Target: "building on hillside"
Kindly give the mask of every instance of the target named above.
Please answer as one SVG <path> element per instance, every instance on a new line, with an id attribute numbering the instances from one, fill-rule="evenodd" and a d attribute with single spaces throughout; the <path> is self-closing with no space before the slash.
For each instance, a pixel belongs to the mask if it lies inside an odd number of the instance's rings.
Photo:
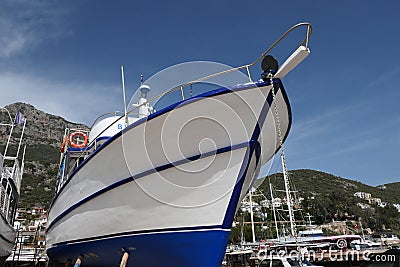
<path id="1" fill-rule="evenodd" d="M 371 193 L 361 192 L 357 192 L 353 195 L 355 196 L 363 199 L 367 199 L 371 198 Z"/>
<path id="2" fill-rule="evenodd" d="M 32 215 L 35 216 L 41 215 L 45 213 L 46 212 L 44 208 L 40 207 L 33 207 L 31 210 Z"/>
<path id="3" fill-rule="evenodd" d="M 278 208 L 280 208 L 282 205 L 282 199 L 280 198 L 274 198 L 272 201 L 272 203 L 273 207 Z"/>
<path id="4" fill-rule="evenodd" d="M 382 202 L 379 204 L 377 205 L 383 208 L 384 208 L 388 205 L 387 204 L 386 202 Z"/>
<path id="5" fill-rule="evenodd" d="M 40 207 L 33 207 L 32 209 L 28 210 L 21 208 L 17 209 L 14 222 L 14 229 L 18 230 L 29 231 L 34 231 L 40 226 L 41 230 L 47 226 L 47 212 L 44 208 Z"/>
<path id="6" fill-rule="evenodd" d="M 372 207 L 368 204 L 364 203 L 357 203 L 357 207 L 358 206 L 362 209 L 368 209 Z"/>
<path id="7" fill-rule="evenodd" d="M 367 199 L 369 203 L 369 204 L 373 204 L 380 205 L 382 202 L 380 198 L 369 198 Z"/>
<path id="8" fill-rule="evenodd" d="M 260 205 L 265 208 L 269 208 L 271 204 L 270 200 L 266 199 L 261 201 L 260 200 Z"/>
<path id="9" fill-rule="evenodd" d="M 398 211 L 399 213 L 400 211 L 400 204 L 393 204 L 393 205 Z"/>
<path id="10" fill-rule="evenodd" d="M 38 229 L 44 230 L 47 226 L 47 216 L 44 214 L 42 215 L 38 218 L 37 218 L 33 221 L 33 225 Z"/>

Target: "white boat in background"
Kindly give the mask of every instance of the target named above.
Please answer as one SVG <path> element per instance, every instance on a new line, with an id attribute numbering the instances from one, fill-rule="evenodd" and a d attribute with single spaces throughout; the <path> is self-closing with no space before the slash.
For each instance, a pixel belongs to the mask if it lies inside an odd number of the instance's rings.
<path id="1" fill-rule="evenodd" d="M 266 257 L 265 257 L 257 267 L 270 267 L 274 266 L 287 267 L 305 267 L 309 266 L 320 267 L 324 267 L 320 265 L 315 265 L 305 259 L 300 260 L 294 257 L 287 256 L 271 255 Z"/>
<path id="2" fill-rule="evenodd" d="M 261 256 L 255 256 L 253 250 L 235 250 L 237 251 L 227 252 L 225 256 L 225 260 L 222 265 L 224 267 L 234 267 L 238 266 L 255 267 L 273 267 L 277 266 L 282 267 L 304 267 L 309 266 L 322 267 L 324 266 L 318 265 L 318 266 L 313 264 L 306 259 L 299 259 L 294 255 L 289 255 L 269 254 Z"/>
<path id="3" fill-rule="evenodd" d="M 100 116 L 88 132 L 77 129 L 67 129 L 62 143 L 60 165 L 56 188 L 56 194 L 50 208 L 46 238 L 47 254 L 51 261 L 63 263 L 84 254 L 84 266 L 113 266 L 118 264 L 124 251 L 129 253 L 128 266 L 221 266 L 237 206 L 248 191 L 258 174 L 262 165 L 272 158 L 288 135 L 291 123 L 291 109 L 281 79 L 309 55 L 308 39 L 311 34 L 311 24 L 301 23 L 291 28 L 253 63 L 196 78 L 191 81 L 179 82 L 171 90 L 165 82 L 166 91 L 153 95 L 161 90 L 148 81 L 142 84 L 133 98 L 135 105 L 126 106 L 123 115 Z M 300 27 L 306 27 L 306 37 L 281 66 L 268 54 L 287 34 Z M 206 82 L 221 77 L 228 77 L 234 73 L 238 73 L 247 80 L 243 83 L 208 89 Z M 253 82 L 249 69 L 262 59 L 263 79 Z M 201 91 L 192 90 L 196 86 L 202 87 Z"/>
<path id="4" fill-rule="evenodd" d="M 4 262 L 11 253 L 15 243 L 16 233 L 13 224 L 20 194 L 20 189 L 24 166 L 25 146 L 22 152 L 22 157 L 19 159 L 20 152 L 26 121 L 21 112 L 18 111 L 13 121 L 9 111 L 5 108 L 0 108 L 0 116 L 5 121 L 0 123 L 0 131 L 7 134 L 3 135 L 6 139 L 4 141 L 5 146 L 4 151 L 4 155 L 0 153 L 0 172 L 1 176 L 0 185 L 0 263 Z M 17 127 L 22 127 L 21 133 L 16 134 L 19 136 L 13 136 Z M 17 144 L 14 144 L 15 140 L 19 140 Z"/>

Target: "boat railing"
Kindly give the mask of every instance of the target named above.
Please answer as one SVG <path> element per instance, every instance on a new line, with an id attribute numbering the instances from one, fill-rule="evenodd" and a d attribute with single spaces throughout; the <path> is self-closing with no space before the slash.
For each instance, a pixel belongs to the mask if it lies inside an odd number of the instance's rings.
<path id="1" fill-rule="evenodd" d="M 10 203 L 9 196 L 11 193 L 10 187 L 11 189 L 11 187 L 9 179 L 11 178 L 12 172 L 12 167 L 4 167 L 2 175 L 1 183 L 0 188 L 1 186 L 1 193 L 0 200 L 1 198 L 0 205 L 0 212 L 2 212 L 5 216 L 7 220 L 9 219 L 8 214 Z"/>
<path id="2" fill-rule="evenodd" d="M 1 176 L 4 162 L 4 157 L 0 152 L 0 178 L 1 180 Z"/>
<path id="3" fill-rule="evenodd" d="M 271 45 L 255 60 L 251 63 L 242 66 L 229 69 L 223 71 L 208 75 L 203 77 L 174 87 L 158 95 L 139 105 L 138 105 L 127 113 L 128 115 L 133 112 L 140 108 L 140 107 L 153 102 L 168 94 L 178 90 L 183 90 L 183 88 L 190 86 L 194 84 L 200 83 L 215 77 L 237 71 L 245 70 L 250 83 L 253 81 L 250 72 L 250 68 L 258 63 L 269 53 L 287 36 L 296 29 L 302 27 L 306 27 L 306 35 L 304 39 L 300 42 L 296 49 L 303 45 L 307 50 L 308 48 L 309 38 L 312 33 L 312 28 L 311 24 L 307 22 L 302 22 L 304 23 L 299 23 L 293 26 L 289 29 L 278 39 Z M 182 97 L 183 99 L 183 92 Z"/>
<path id="4" fill-rule="evenodd" d="M 79 166 L 84 157 L 90 153 L 89 149 L 88 151 L 89 146 L 87 143 L 87 138 L 84 142 L 81 148 L 71 149 L 70 139 L 70 135 L 74 133 L 83 133 L 88 139 L 89 131 L 84 129 L 66 128 L 64 132 L 64 136 L 63 138 L 60 153 L 61 151 L 60 160 L 58 174 L 56 184 L 56 192 L 61 187 L 68 178 L 70 173 Z"/>
<path id="5" fill-rule="evenodd" d="M 94 126 L 101 120 L 107 117 L 112 117 L 119 116 L 121 119 L 124 115 L 124 112 L 118 111 L 113 111 L 115 112 L 110 112 L 103 114 L 96 118 L 94 122 L 92 124 L 90 128 L 92 129 L 93 127 Z"/>
<path id="6" fill-rule="evenodd" d="M 182 98 L 183 96 L 183 89 L 194 84 L 200 83 L 215 77 L 237 71 L 246 71 L 249 82 L 253 82 L 250 72 L 250 68 L 258 63 L 269 53 L 284 39 L 292 32 L 296 29 L 302 27 L 306 27 L 306 36 L 304 37 L 296 48 L 303 46 L 308 50 L 309 39 L 312 33 L 312 27 L 310 23 L 306 22 L 296 24 L 289 29 L 283 34 L 272 44 L 257 58 L 251 63 L 238 67 L 233 68 L 219 72 L 209 75 L 203 77 L 174 87 L 148 100 L 141 104 L 137 105 L 132 109 L 129 112 L 121 114 L 120 116 L 107 127 L 103 130 L 95 137 L 91 141 L 88 145 L 88 147 L 95 146 L 96 139 L 99 137 L 107 130 L 123 118 L 133 113 L 138 111 L 140 107 L 153 103 L 162 97 L 178 90 L 182 90 Z M 116 112 L 110 112 L 105 114 L 104 114 L 97 118 L 92 125 L 91 128 L 101 119 L 111 114 L 113 114 Z"/>
<path id="7" fill-rule="evenodd" d="M 11 203 L 9 199 L 13 197 L 13 188 L 15 185 L 18 195 L 20 192 L 20 188 L 22 177 L 23 169 L 22 165 L 21 168 L 17 159 L 14 159 L 14 163 L 13 166 L 4 166 L 1 174 L 2 176 L 0 187 L 1 193 L 1 199 L 0 210 L 5 214 L 7 219 L 14 214 L 15 207 L 10 206 Z M 13 182 L 14 186 L 11 185 Z M 11 213 L 9 212 L 11 209 Z"/>

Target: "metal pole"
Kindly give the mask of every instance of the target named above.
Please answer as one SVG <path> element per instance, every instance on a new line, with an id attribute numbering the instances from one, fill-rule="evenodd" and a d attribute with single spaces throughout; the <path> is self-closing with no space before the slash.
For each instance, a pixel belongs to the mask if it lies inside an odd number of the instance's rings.
<path id="1" fill-rule="evenodd" d="M 15 157 L 16 159 L 18 158 L 21 144 L 24 133 L 25 128 L 26 124 L 26 120 L 25 119 L 22 131 L 19 142 L 17 152 Z"/>
<path id="2" fill-rule="evenodd" d="M 272 189 L 272 185 L 270 182 L 270 189 L 271 199 L 271 203 L 272 205 L 274 218 L 276 231 L 277 239 L 278 241 L 279 239 L 279 231 L 277 223 L 276 213 L 274 203 L 273 204 L 274 200 Z"/>
<path id="3" fill-rule="evenodd" d="M 4 157 L 8 156 L 7 155 L 7 152 L 10 141 L 12 134 L 14 126 L 13 122 L 11 125 L 10 136 L 9 134 L 7 142 L 4 153 Z"/>
<path id="4" fill-rule="evenodd" d="M 255 237 L 254 222 L 253 217 L 253 213 L 252 196 L 252 187 L 249 192 L 250 208 L 251 221 L 252 231 L 252 240 L 254 244 L 256 242 Z"/>
<path id="5" fill-rule="evenodd" d="M 291 234 L 294 236 L 296 236 L 295 225 L 294 227 L 293 217 L 292 202 L 290 192 L 290 187 L 289 182 L 286 171 L 286 166 L 284 158 L 284 154 L 282 152 L 281 160 L 282 158 L 283 172 L 285 186 L 286 196 L 288 208 L 290 222 L 291 230 Z"/>
<path id="6" fill-rule="evenodd" d="M 124 71 L 123 66 L 121 66 L 121 70 L 122 86 L 123 94 L 124 110 L 125 124 L 125 128 L 128 124 L 128 118 L 127 114 L 126 99 L 125 91 L 124 76 Z"/>
<path id="7" fill-rule="evenodd" d="M 3 126 L 11 126 L 11 128 L 10 135 L 9 135 L 5 150 L 4 155 L 5 158 L 7 152 L 8 146 L 12 133 L 13 128 L 14 126 L 14 122 L 12 120 L 11 116 L 9 112 L 6 108 L 0 107 L 0 109 L 2 109 L 6 111 L 10 120 L 11 124 L 0 124 Z"/>

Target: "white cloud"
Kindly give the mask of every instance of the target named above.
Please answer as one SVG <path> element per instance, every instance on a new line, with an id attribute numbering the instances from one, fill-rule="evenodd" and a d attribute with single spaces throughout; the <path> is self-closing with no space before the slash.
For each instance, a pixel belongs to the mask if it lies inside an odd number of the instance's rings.
<path id="1" fill-rule="evenodd" d="M 45 40 L 59 37 L 68 34 L 68 29 L 69 20 L 65 19 L 69 12 L 69 9 L 63 7 L 56 1 L 42 1 L 12 0 L 13 1 L 0 0 L 0 51 L 0 58 L 9 58 L 19 53 L 32 49 Z"/>
<path id="2" fill-rule="evenodd" d="M 390 81 L 394 80 L 399 76 L 400 72 L 400 67 L 396 67 L 388 71 L 379 73 L 374 76 L 372 76 L 371 80 L 367 85 L 367 87 L 371 88 L 375 88 L 379 91 L 382 87 L 382 85 L 387 85 L 388 81 Z"/>
<path id="3" fill-rule="evenodd" d="M 48 113 L 61 116 L 68 120 L 75 122 L 82 122 L 90 125 L 98 115 L 117 109 L 122 110 L 118 107 L 122 104 L 120 89 L 118 84 L 109 86 L 89 81 L 87 82 L 68 82 L 42 78 L 27 74 L 5 73 L 0 73 L 0 105 L 3 106 L 16 102 L 22 102 L 31 104 L 37 108 Z"/>

